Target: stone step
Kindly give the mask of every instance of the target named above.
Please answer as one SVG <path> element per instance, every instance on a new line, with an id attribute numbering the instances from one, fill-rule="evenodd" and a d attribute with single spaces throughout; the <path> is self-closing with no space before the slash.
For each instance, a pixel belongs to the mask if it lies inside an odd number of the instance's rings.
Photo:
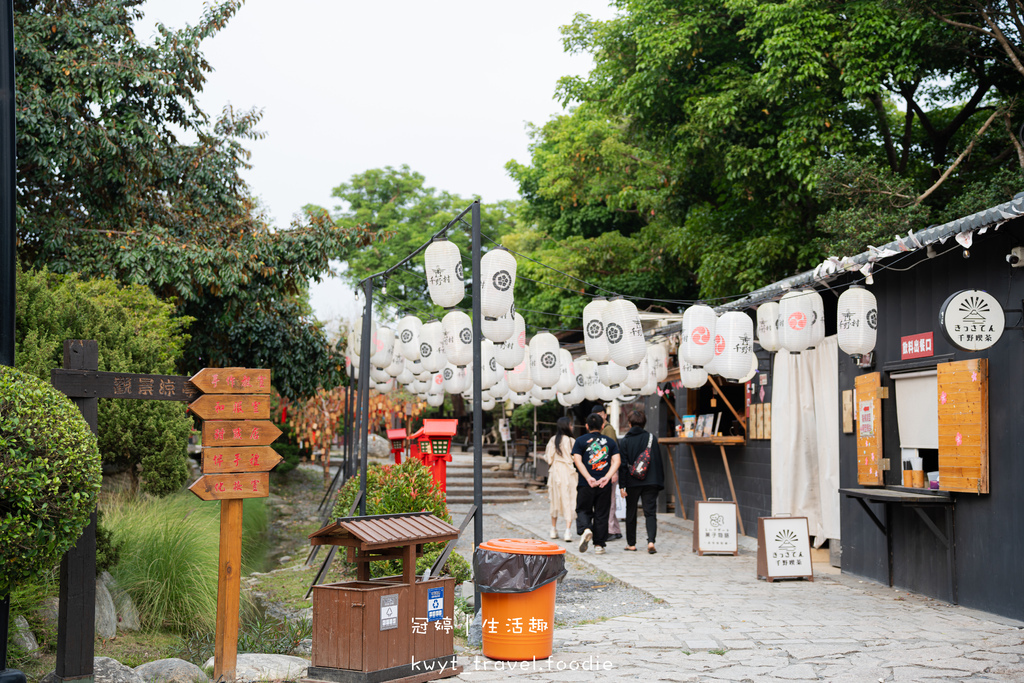
<path id="1" fill-rule="evenodd" d="M 467 505 L 475 503 L 472 495 L 467 496 L 449 496 L 447 500 L 447 505 Z M 499 500 L 485 500 L 485 504 L 505 504 L 526 502 L 530 500 L 529 497 L 525 496 L 521 498 L 503 498 Z"/>
<path id="2" fill-rule="evenodd" d="M 484 487 L 483 492 L 486 497 L 501 497 L 520 496 L 526 494 L 528 490 L 524 488 L 516 489 L 499 489 Z M 453 487 L 449 485 L 446 490 L 450 493 L 455 492 L 461 494 L 467 494 L 472 495 L 474 490 L 472 487 Z"/>

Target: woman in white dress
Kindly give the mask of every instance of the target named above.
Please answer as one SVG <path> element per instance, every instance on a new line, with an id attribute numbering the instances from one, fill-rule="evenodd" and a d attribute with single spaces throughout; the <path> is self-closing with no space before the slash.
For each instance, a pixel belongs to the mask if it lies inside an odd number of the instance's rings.
<path id="1" fill-rule="evenodd" d="M 551 539 L 558 539 L 558 518 L 563 516 L 565 523 L 564 541 L 572 541 L 572 525 L 574 520 L 577 498 L 577 488 L 578 476 L 572 460 L 571 451 L 574 443 L 572 418 L 567 417 L 557 419 L 557 432 L 548 442 L 544 457 L 549 466 L 548 487 L 552 527 L 550 534 Z"/>

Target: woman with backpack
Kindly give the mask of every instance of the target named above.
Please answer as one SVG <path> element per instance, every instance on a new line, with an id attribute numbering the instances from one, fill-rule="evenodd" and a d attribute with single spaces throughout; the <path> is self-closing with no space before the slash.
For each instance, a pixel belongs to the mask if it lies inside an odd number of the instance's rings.
<path id="1" fill-rule="evenodd" d="M 577 500 L 577 475 L 571 452 L 575 439 L 573 435 L 573 423 L 571 417 L 562 417 L 557 420 L 557 432 L 548 442 L 544 457 L 549 466 L 548 487 L 552 527 L 550 537 L 554 540 L 560 536 L 557 527 L 559 514 L 565 519 L 565 528 L 564 541 L 572 541 L 572 524 L 574 519 Z"/>
<path id="2" fill-rule="evenodd" d="M 660 445 L 655 436 L 645 430 L 646 414 L 641 410 L 633 410 L 627 418 L 631 429 L 619 441 L 621 460 L 619 472 L 619 483 L 621 494 L 626 500 L 626 551 L 636 551 L 637 503 L 642 503 L 646 524 L 648 554 L 656 553 L 655 543 L 657 528 L 657 501 L 660 490 L 664 488 L 664 475 Z"/>

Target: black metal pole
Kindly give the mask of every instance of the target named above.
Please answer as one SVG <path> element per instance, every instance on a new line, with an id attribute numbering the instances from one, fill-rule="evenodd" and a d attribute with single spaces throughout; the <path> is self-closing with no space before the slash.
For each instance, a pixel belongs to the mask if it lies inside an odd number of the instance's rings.
<path id="1" fill-rule="evenodd" d="M 351 391 L 352 387 L 352 377 L 349 373 L 348 382 L 345 392 L 344 425 L 342 435 L 342 445 L 343 451 L 342 466 L 344 473 L 342 480 L 342 485 L 347 482 L 351 472 L 349 460 L 351 454 L 351 450 L 349 446 L 349 436 L 352 431 Z M 351 363 L 348 368 L 351 370 Z"/>
<path id="2" fill-rule="evenodd" d="M 360 356 L 359 389 L 359 434 L 361 441 L 361 452 L 360 489 L 363 495 L 360 504 L 360 516 L 365 516 L 366 512 L 368 451 L 368 430 L 369 426 L 368 417 L 369 387 L 372 317 L 373 276 L 362 282 L 365 299 L 365 305 L 362 324 L 362 332 Z"/>
<path id="3" fill-rule="evenodd" d="M 13 1 L 7 0 L 0 9 L 0 365 L 13 367 L 15 363 L 15 308 L 16 286 L 15 275 L 16 253 L 15 195 L 16 173 L 14 41 Z M 0 681 L 7 683 L 22 683 L 27 679 L 22 672 L 7 668 L 7 649 L 10 595 L 2 595 L 0 599 Z"/>
<path id="4" fill-rule="evenodd" d="M 474 549 L 483 542 L 482 448 L 483 428 L 482 399 L 482 359 L 481 264 L 481 217 L 479 201 L 475 201 L 472 206 L 472 289 L 473 373 L 473 430 L 474 468 L 473 472 L 475 513 L 474 518 Z M 481 604 L 479 588 L 474 591 L 474 609 L 478 611 Z"/>

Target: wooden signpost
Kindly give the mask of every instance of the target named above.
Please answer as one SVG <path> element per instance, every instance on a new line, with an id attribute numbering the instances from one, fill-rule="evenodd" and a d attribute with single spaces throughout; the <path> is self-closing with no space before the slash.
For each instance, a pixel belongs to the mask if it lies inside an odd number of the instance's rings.
<path id="1" fill-rule="evenodd" d="M 203 395 L 190 404 L 190 408 L 202 421 L 202 475 L 189 489 L 203 500 L 220 500 L 221 506 L 218 593 L 214 658 L 214 680 L 235 680 L 240 601 L 242 513 L 244 498 L 268 497 L 269 493 L 269 471 L 282 459 L 268 446 L 282 433 L 269 419 L 269 395 L 261 393 L 270 389 L 270 371 L 262 369 L 228 368 L 205 368 L 189 380 Z"/>

